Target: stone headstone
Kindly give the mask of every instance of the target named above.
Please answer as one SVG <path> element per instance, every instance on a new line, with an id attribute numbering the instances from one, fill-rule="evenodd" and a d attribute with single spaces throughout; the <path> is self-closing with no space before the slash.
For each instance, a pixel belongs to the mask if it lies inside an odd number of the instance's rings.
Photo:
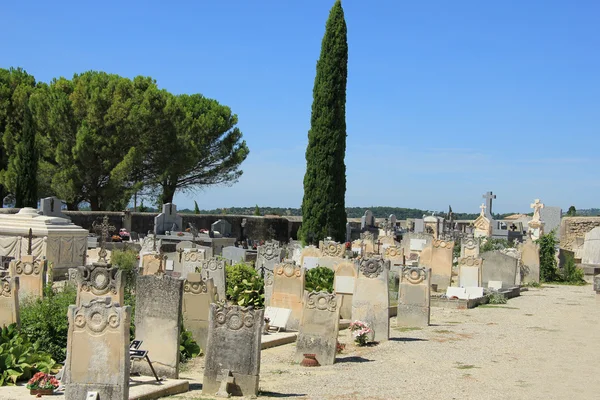
<path id="1" fill-rule="evenodd" d="M 208 332 L 208 322 L 211 303 L 215 303 L 217 299 L 216 291 L 212 279 L 203 280 L 200 273 L 189 273 L 184 283 L 183 306 L 183 320 L 185 329 L 191 332 L 194 339 L 198 344 L 204 353 L 206 351 Z"/>
<path id="2" fill-rule="evenodd" d="M 480 254 L 483 259 L 482 274 L 482 282 L 485 288 L 489 281 L 502 281 L 502 287 L 507 288 L 514 287 L 516 283 L 519 272 L 518 263 L 519 265 L 519 260 L 511 256 L 504 254 L 499 251 L 491 251 Z"/>
<path id="3" fill-rule="evenodd" d="M 159 272 L 159 270 L 164 269 L 164 260 L 161 260 L 159 253 L 150 253 L 142 255 L 141 272 L 142 275 L 153 275 Z"/>
<path id="4" fill-rule="evenodd" d="M 585 238 L 583 246 L 582 261 L 583 264 L 600 264 L 600 227 L 595 227 L 590 231 L 585 234 Z"/>
<path id="5" fill-rule="evenodd" d="M 163 205 L 162 209 L 162 213 L 156 216 L 154 220 L 154 233 L 162 235 L 167 231 L 181 231 L 183 226 L 182 217 L 177 214 L 177 209 L 176 204 L 168 203 Z"/>
<path id="6" fill-rule="evenodd" d="M 397 226 L 397 216 L 396 218 L 395 214 L 391 214 L 388 218 L 389 223 L 392 230 L 393 231 L 395 231 Z"/>
<path id="7" fill-rule="evenodd" d="M 232 228 L 231 224 L 226 220 L 220 219 L 212 224 L 211 225 L 211 230 L 212 232 L 216 231 L 220 233 L 223 237 L 227 237 L 231 236 Z"/>
<path id="8" fill-rule="evenodd" d="M 323 257 L 335 257 L 342 258 L 345 254 L 345 245 L 334 241 L 324 240 L 326 241 L 320 241 L 319 245 L 319 249 L 320 249 Z"/>
<path id="9" fill-rule="evenodd" d="M 136 310 L 135 315 L 136 339 L 143 341 L 144 347 L 148 354 L 158 375 L 178 380 L 179 372 L 179 356 L 180 320 L 182 312 L 183 285 L 184 281 L 165 275 L 147 275 L 137 277 L 136 284 Z M 146 360 L 135 360 L 132 366 L 132 372 L 137 372 L 147 376 L 153 376 Z"/>
<path id="10" fill-rule="evenodd" d="M 246 262 L 246 255 L 249 250 L 239 247 L 231 246 L 227 246 L 222 249 L 222 257 L 229 261 L 233 265 Z"/>
<path id="11" fill-rule="evenodd" d="M 70 305 L 68 312 L 69 326 L 67 344 L 66 358 L 63 381 L 65 385 L 65 399 L 72 400 L 84 399 L 88 392 L 97 392 L 100 399 L 128 400 L 129 396 L 129 375 L 130 370 L 129 343 L 131 311 L 131 306 L 120 307 L 116 304 L 110 302 L 110 298 L 99 298 L 80 306 Z"/>
<path id="12" fill-rule="evenodd" d="M 373 258 L 367 258 L 361 260 L 358 266 L 359 270 L 352 301 L 352 319 L 365 322 L 374 332 L 374 341 L 385 341 L 389 339 L 389 303 L 388 288 L 389 284 L 388 279 L 389 261 Z"/>
<path id="13" fill-rule="evenodd" d="M 465 288 L 461 287 L 448 287 L 446 290 L 446 297 L 450 299 L 456 298 L 466 300 L 470 299 L 469 298 Z"/>
<path id="14" fill-rule="evenodd" d="M 452 276 L 453 254 L 454 241 L 437 240 L 433 240 L 430 246 L 424 249 L 421 253 L 419 261 L 420 266 L 431 268 L 432 272 L 431 277 L 431 283 L 437 285 L 439 291 L 443 291 L 450 285 Z"/>
<path id="15" fill-rule="evenodd" d="M 61 218 L 70 219 L 69 217 L 62 213 L 62 207 L 63 201 L 56 197 L 47 197 L 40 200 L 40 211 L 42 215 L 52 217 L 57 217 Z"/>
<path id="16" fill-rule="evenodd" d="M 43 297 L 43 290 L 46 283 L 47 275 L 47 261 L 44 259 L 38 259 L 33 256 L 29 255 L 27 256 L 23 256 L 19 259 L 15 260 L 10 263 L 10 277 L 19 279 L 19 296 L 21 301 L 27 298 L 39 298 Z"/>
<path id="17" fill-rule="evenodd" d="M 363 230 L 371 228 L 375 226 L 375 219 L 372 212 L 370 210 L 366 210 L 363 217 L 361 217 L 361 230 Z"/>
<path id="18" fill-rule="evenodd" d="M 196 270 L 202 274 L 203 279 L 212 279 L 217 291 L 218 296 L 218 300 L 226 300 L 226 261 L 223 259 L 218 259 L 213 257 L 209 259 L 201 261 L 201 266 Z"/>
<path id="19" fill-rule="evenodd" d="M 521 256 L 521 283 L 529 283 L 531 282 L 540 283 L 540 266 L 539 245 L 532 240 L 528 240 L 520 245 L 519 244 L 519 249 Z"/>
<path id="20" fill-rule="evenodd" d="M 244 396 L 249 397 L 258 395 L 261 349 L 261 342 L 264 319 L 264 310 L 256 310 L 234 305 L 224 305 L 210 304 L 208 341 L 205 359 L 204 376 L 202 388 L 203 394 L 213 396 L 218 392 L 225 377 L 224 371 L 230 371 L 234 381 L 228 385 L 227 392 L 233 396 Z"/>
<path id="21" fill-rule="evenodd" d="M 7 276 L 3 276 L 0 280 L 0 328 L 15 323 L 20 327 L 19 306 L 19 278 L 11 278 Z"/>
<path id="22" fill-rule="evenodd" d="M 544 221 L 544 232 L 550 232 L 555 230 L 555 234 L 558 239 L 560 239 L 560 227 L 562 216 L 562 210 L 560 207 L 550 206 L 544 206 L 540 211 L 540 216 L 542 221 Z"/>
<path id="23" fill-rule="evenodd" d="M 292 309 L 286 330 L 298 330 L 302 311 L 302 303 L 304 292 L 304 269 L 291 263 L 284 263 L 277 266 L 274 271 L 273 286 L 270 304 L 268 304 L 273 307 Z"/>
<path id="24" fill-rule="evenodd" d="M 257 247 L 257 253 L 256 268 L 266 270 L 273 272 L 275 266 L 281 262 L 285 254 L 285 249 L 280 246 L 278 242 L 269 242 Z"/>
<path id="25" fill-rule="evenodd" d="M 302 267 L 305 269 L 311 269 L 321 266 L 319 265 L 320 257 L 315 257 L 305 256 L 307 257 L 303 257 Z"/>
<path id="26" fill-rule="evenodd" d="M 352 319 L 352 300 L 357 274 L 356 266 L 352 261 L 347 261 L 336 265 L 334 272 L 334 291 L 337 296 L 341 298 L 340 315 L 342 319 Z"/>
<path id="27" fill-rule="evenodd" d="M 459 275 L 459 286 L 464 288 L 471 287 L 482 287 L 482 269 L 483 259 L 478 257 L 470 256 L 466 257 L 462 257 L 458 259 Z"/>
<path id="28" fill-rule="evenodd" d="M 116 303 L 119 305 L 124 305 L 124 291 L 125 281 L 122 277 L 122 272 L 118 267 L 113 267 L 109 264 L 94 263 L 92 266 L 81 266 L 76 269 L 77 295 L 76 305 L 79 306 L 88 303 L 97 298 L 102 298 L 109 297 L 112 303 Z"/>
<path id="29" fill-rule="evenodd" d="M 425 239 L 412 239 L 411 237 L 410 242 L 410 250 L 413 251 L 417 251 L 419 252 L 423 250 L 427 244 L 427 240 Z"/>
<path id="30" fill-rule="evenodd" d="M 403 266 L 401 271 L 398 300 L 397 323 L 397 327 L 419 327 L 428 326 L 430 322 L 430 290 L 431 286 L 430 279 L 432 270 L 420 267 Z"/>
<path id="31" fill-rule="evenodd" d="M 394 245 L 385 247 L 383 254 L 384 259 L 389 260 L 392 265 L 399 265 L 403 264 L 404 260 L 404 253 L 403 249 L 399 246 Z"/>
<path id="32" fill-rule="evenodd" d="M 479 257 L 480 246 L 479 245 L 479 239 L 473 237 L 472 235 L 468 237 L 463 237 L 461 240 L 461 257 Z"/>
<path id="33" fill-rule="evenodd" d="M 181 250 L 182 252 L 182 278 L 186 278 L 189 273 L 194 273 L 197 269 L 202 267 L 202 264 L 206 257 L 205 249 L 193 248 L 186 248 Z"/>
<path id="34" fill-rule="evenodd" d="M 288 321 L 291 314 L 291 309 L 273 307 L 267 306 L 264 313 L 265 319 L 269 317 L 269 324 L 271 327 L 283 329 L 287 326 Z"/>
<path id="35" fill-rule="evenodd" d="M 296 346 L 295 362 L 301 362 L 304 358 L 303 354 L 315 354 L 317 361 L 322 365 L 332 365 L 335 361 L 337 350 L 337 342 L 339 326 L 341 299 L 339 296 L 326 292 L 313 292 L 305 294 L 304 301 L 304 306 Z"/>
<path id="36" fill-rule="evenodd" d="M 414 233 L 424 233 L 425 229 L 425 226 L 424 219 L 420 218 L 421 219 L 415 219 L 414 222 Z"/>

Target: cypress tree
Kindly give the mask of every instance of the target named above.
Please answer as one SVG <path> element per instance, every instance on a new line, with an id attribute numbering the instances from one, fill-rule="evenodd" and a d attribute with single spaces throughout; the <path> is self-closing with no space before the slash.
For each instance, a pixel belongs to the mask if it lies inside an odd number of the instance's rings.
<path id="1" fill-rule="evenodd" d="M 304 243 L 315 243 L 328 236 L 340 241 L 345 241 L 345 226 L 347 219 L 345 209 L 346 169 L 344 161 L 346 148 L 346 131 L 345 112 L 348 52 L 347 37 L 347 29 L 341 2 L 337 0 L 330 12 L 322 42 L 320 58 L 317 63 L 313 94 L 313 99 L 310 130 L 308 134 L 308 143 L 306 154 L 307 167 L 304 179 L 304 196 L 302 204 L 303 221 L 300 233 Z"/>
<path id="2" fill-rule="evenodd" d="M 38 161 L 38 153 L 36 147 L 36 131 L 28 104 L 24 109 L 24 119 L 21 139 L 16 149 L 15 166 L 16 177 L 15 200 L 15 207 L 19 208 L 26 207 L 37 207 L 37 193 L 38 183 L 37 179 Z"/>

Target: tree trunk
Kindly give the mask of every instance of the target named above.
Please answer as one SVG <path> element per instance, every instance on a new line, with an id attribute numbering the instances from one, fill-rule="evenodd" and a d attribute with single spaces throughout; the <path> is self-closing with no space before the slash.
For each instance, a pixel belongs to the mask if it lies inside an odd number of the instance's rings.
<path id="1" fill-rule="evenodd" d="M 78 207 L 79 203 L 77 202 L 66 202 L 67 208 L 67 210 L 72 211 L 78 211 Z"/>
<path id="2" fill-rule="evenodd" d="M 5 189 L 3 185 L 0 185 L 0 208 L 3 208 L 4 206 L 4 199 L 6 195 Z"/>
<path id="3" fill-rule="evenodd" d="M 164 186 L 163 184 L 162 203 L 163 205 L 168 203 L 172 203 L 176 189 L 176 185 L 172 184 L 165 184 Z"/>
<path id="4" fill-rule="evenodd" d="M 90 207 L 92 211 L 100 211 L 99 200 L 98 196 L 91 196 L 90 199 Z"/>

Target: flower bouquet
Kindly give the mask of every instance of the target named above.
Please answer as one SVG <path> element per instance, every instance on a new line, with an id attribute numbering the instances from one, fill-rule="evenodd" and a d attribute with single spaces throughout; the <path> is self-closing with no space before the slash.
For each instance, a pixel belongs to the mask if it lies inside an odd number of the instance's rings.
<path id="1" fill-rule="evenodd" d="M 369 339 L 373 333 L 373 330 L 369 327 L 367 323 L 360 321 L 356 320 L 350 324 L 349 328 L 355 341 L 358 346 L 364 346 L 368 343 Z"/>
<path id="2" fill-rule="evenodd" d="M 42 372 L 38 372 L 27 382 L 26 388 L 30 389 L 30 394 L 35 395 L 41 394 L 42 395 L 49 395 L 53 394 L 54 390 L 59 387 L 59 381 L 53 376 Z"/>

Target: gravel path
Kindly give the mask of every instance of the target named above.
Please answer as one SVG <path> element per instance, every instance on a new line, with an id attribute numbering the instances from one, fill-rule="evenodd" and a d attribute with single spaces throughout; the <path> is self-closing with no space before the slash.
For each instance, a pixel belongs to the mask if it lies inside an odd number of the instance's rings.
<path id="1" fill-rule="evenodd" d="M 480 307 L 470 310 L 449 310 L 432 307 L 431 326 L 421 330 L 400 330 L 395 327 L 395 317 L 391 321 L 391 341 L 372 347 L 358 348 L 353 345 L 347 331 L 340 332 L 340 341 L 348 343 L 345 352 L 339 355 L 335 365 L 317 368 L 305 368 L 291 362 L 295 347 L 291 344 L 262 351 L 260 398 L 323 399 L 503 399 L 600 399 L 600 300 L 589 285 L 584 287 L 546 286 L 541 289 L 531 289 L 504 305 L 491 307 Z M 200 358 L 181 373 L 183 379 L 192 378 L 192 391 L 174 398 L 196 399 L 205 398 L 200 391 L 204 360 Z"/>

